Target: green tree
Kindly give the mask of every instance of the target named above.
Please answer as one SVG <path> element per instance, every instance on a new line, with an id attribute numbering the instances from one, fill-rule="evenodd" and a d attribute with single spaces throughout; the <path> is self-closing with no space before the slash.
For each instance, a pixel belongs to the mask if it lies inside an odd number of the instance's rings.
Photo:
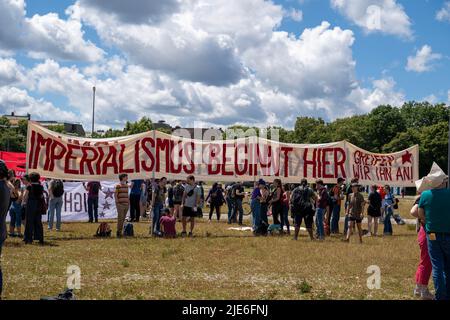
<path id="1" fill-rule="evenodd" d="M 388 143 L 399 133 L 405 131 L 406 127 L 402 115 L 401 117 L 400 109 L 389 105 L 381 105 L 373 110 L 368 116 L 367 128 L 368 132 L 367 149 L 374 152 L 380 152 L 383 146 Z"/>

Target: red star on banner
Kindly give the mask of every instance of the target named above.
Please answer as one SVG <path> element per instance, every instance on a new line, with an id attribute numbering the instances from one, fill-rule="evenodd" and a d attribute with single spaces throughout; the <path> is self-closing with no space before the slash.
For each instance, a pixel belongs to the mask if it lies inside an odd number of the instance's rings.
<path id="1" fill-rule="evenodd" d="M 406 162 L 412 163 L 411 159 L 412 155 L 409 151 L 405 151 L 407 152 L 403 155 L 402 156 L 402 164 L 408 163 Z"/>

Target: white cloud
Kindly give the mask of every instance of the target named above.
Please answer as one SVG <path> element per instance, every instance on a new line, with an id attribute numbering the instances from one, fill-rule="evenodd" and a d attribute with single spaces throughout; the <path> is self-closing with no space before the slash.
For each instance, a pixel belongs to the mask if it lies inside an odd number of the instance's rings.
<path id="1" fill-rule="evenodd" d="M 304 29 L 299 37 L 277 29 L 287 14 L 281 6 L 262 0 L 203 0 L 187 1 L 159 14 L 148 21 L 131 7 L 124 17 L 115 8 L 120 4 L 81 0 L 67 10 L 71 19 L 94 27 L 104 44 L 113 46 L 120 51 L 120 56 L 108 57 L 88 65 L 67 67 L 52 59 L 48 59 L 27 70 L 10 57 L 0 75 L 4 80 L 4 97 L 7 92 L 22 96 L 22 105 L 35 107 L 36 113 L 62 116 L 89 124 L 91 117 L 92 86 L 97 85 L 96 121 L 98 128 L 121 127 L 127 121 L 134 121 L 143 116 L 148 116 L 155 121 L 163 119 L 174 125 L 192 125 L 194 121 L 210 125 L 224 126 L 239 123 L 261 126 L 272 125 L 293 126 L 297 115 L 318 116 L 328 120 L 343 116 L 369 111 L 380 103 L 401 104 L 405 97 L 396 90 L 395 80 L 388 78 L 374 81 L 370 88 L 363 87 L 356 77 L 352 47 L 355 39 L 352 31 L 334 27 L 325 21 L 317 26 Z M 28 92 L 34 96 L 57 95 L 65 98 L 72 113 L 67 114 L 51 107 L 46 102 L 27 97 Z M 11 69 L 19 70 L 15 76 Z M 111 6 L 102 11 L 103 6 Z"/>
<path id="2" fill-rule="evenodd" d="M 294 9 L 296 8 L 291 8 L 287 13 L 286 11 L 286 16 L 293 20 L 293 21 L 297 22 L 301 22 L 303 19 L 303 14 L 302 10 Z"/>
<path id="3" fill-rule="evenodd" d="M 401 106 L 405 101 L 405 97 L 403 93 L 399 92 L 395 89 L 396 83 L 393 78 L 387 77 L 388 78 L 377 79 L 372 82 L 372 89 L 357 88 L 349 95 L 348 99 L 358 106 L 365 112 L 370 112 L 371 110 L 379 105 L 383 105 L 388 104 L 394 106 Z"/>
<path id="4" fill-rule="evenodd" d="M 24 78 L 23 72 L 24 68 L 18 65 L 15 60 L 10 58 L 8 59 L 4 59 L 0 58 L 0 87 L 3 86 L 26 80 Z"/>
<path id="5" fill-rule="evenodd" d="M 102 57 L 103 51 L 90 42 L 83 39 L 83 34 L 81 22 L 73 16 L 69 16 L 68 20 L 63 20 L 59 18 L 57 14 L 51 13 L 44 15 L 35 15 L 29 19 L 25 15 L 25 4 L 24 0 L 2 0 L 0 3 L 0 49 L 6 51 L 23 50 L 29 53 L 29 55 L 35 58 L 52 57 L 65 60 L 96 61 Z"/>
<path id="6" fill-rule="evenodd" d="M 102 12 L 116 16 L 123 22 L 136 24 L 147 23 L 157 23 L 169 15 L 177 11 L 180 5 L 179 0 L 172 0 L 156 1 L 152 0 L 148 1 L 136 0 L 129 0 L 125 1 L 121 0 L 80 0 L 81 4 L 84 6 L 92 8 Z"/>
<path id="7" fill-rule="evenodd" d="M 432 62 L 438 60 L 442 58 L 442 54 L 432 53 L 432 49 L 429 45 L 425 45 L 417 51 L 415 56 L 409 56 L 407 63 L 406 70 L 420 73 L 433 70 Z"/>
<path id="8" fill-rule="evenodd" d="M 14 87 L 9 87 L 5 86 L 0 88 L 0 114 L 9 114 L 12 112 L 23 115 L 28 113 L 32 115 L 32 119 L 39 120 L 50 120 L 73 121 L 77 121 L 79 119 L 75 113 L 70 112 L 57 108 L 51 103 L 40 99 L 38 100 L 30 96 L 26 90 L 21 89 Z"/>
<path id="9" fill-rule="evenodd" d="M 412 38 L 413 34 L 411 27 L 411 22 L 409 17 L 404 10 L 403 6 L 395 0 L 330 0 L 332 7 L 340 12 L 351 21 L 360 27 L 365 31 L 369 33 L 378 32 L 399 36 L 403 38 Z"/>
<path id="10" fill-rule="evenodd" d="M 443 22 L 445 21 L 450 22 L 450 1 L 446 1 L 443 6 L 436 14 L 436 19 Z"/>

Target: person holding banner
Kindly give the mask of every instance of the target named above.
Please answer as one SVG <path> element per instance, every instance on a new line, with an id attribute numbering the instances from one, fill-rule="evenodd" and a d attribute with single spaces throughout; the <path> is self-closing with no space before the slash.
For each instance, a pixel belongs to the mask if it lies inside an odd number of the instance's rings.
<path id="1" fill-rule="evenodd" d="M 182 231 L 181 236 L 184 237 L 187 235 L 186 229 L 187 223 L 187 218 L 190 218 L 190 228 L 189 237 L 192 237 L 195 224 L 195 218 L 197 215 L 197 209 L 201 199 L 201 192 L 198 186 L 195 181 L 195 176 L 191 175 L 187 177 L 187 182 L 183 196 L 182 203 Z"/>
<path id="2" fill-rule="evenodd" d="M 119 184 L 116 185 L 115 190 L 115 199 L 118 216 L 117 219 L 117 230 L 116 234 L 118 238 L 121 238 L 123 233 L 123 229 L 126 218 L 129 208 L 129 197 L 128 192 L 129 188 L 128 181 L 128 174 L 119 174 Z"/>
<path id="3" fill-rule="evenodd" d="M 140 203 L 142 188 L 143 183 L 144 185 L 144 180 L 139 179 L 137 180 L 132 180 L 131 182 L 129 199 L 130 197 L 130 222 L 139 222 L 141 213 L 140 210 Z"/>
<path id="4" fill-rule="evenodd" d="M 98 210 L 99 196 L 99 192 L 102 188 L 101 183 L 97 181 L 92 181 L 88 182 L 87 187 L 83 182 L 83 185 L 85 189 L 88 193 L 88 209 L 89 223 L 93 223 L 95 218 L 95 223 L 98 223 Z"/>

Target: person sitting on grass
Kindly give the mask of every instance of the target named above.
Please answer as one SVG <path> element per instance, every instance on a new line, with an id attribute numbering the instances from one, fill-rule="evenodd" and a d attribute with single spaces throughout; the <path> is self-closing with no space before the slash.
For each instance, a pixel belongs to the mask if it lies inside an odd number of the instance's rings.
<path id="1" fill-rule="evenodd" d="M 362 229 L 361 224 L 363 219 L 363 215 L 365 204 L 366 203 L 363 196 L 360 192 L 360 187 L 358 183 L 354 183 L 351 185 L 352 189 L 352 193 L 349 198 L 349 201 L 347 210 L 347 214 L 349 218 L 350 225 L 347 231 L 347 235 L 344 241 L 349 242 L 352 231 L 356 223 L 358 229 L 359 239 L 360 243 L 362 243 Z"/>
<path id="2" fill-rule="evenodd" d="M 171 210 L 169 208 L 165 208 L 163 211 L 163 215 L 160 219 L 160 223 L 162 235 L 165 238 L 175 238 L 176 236 L 176 219 L 173 215 Z"/>

